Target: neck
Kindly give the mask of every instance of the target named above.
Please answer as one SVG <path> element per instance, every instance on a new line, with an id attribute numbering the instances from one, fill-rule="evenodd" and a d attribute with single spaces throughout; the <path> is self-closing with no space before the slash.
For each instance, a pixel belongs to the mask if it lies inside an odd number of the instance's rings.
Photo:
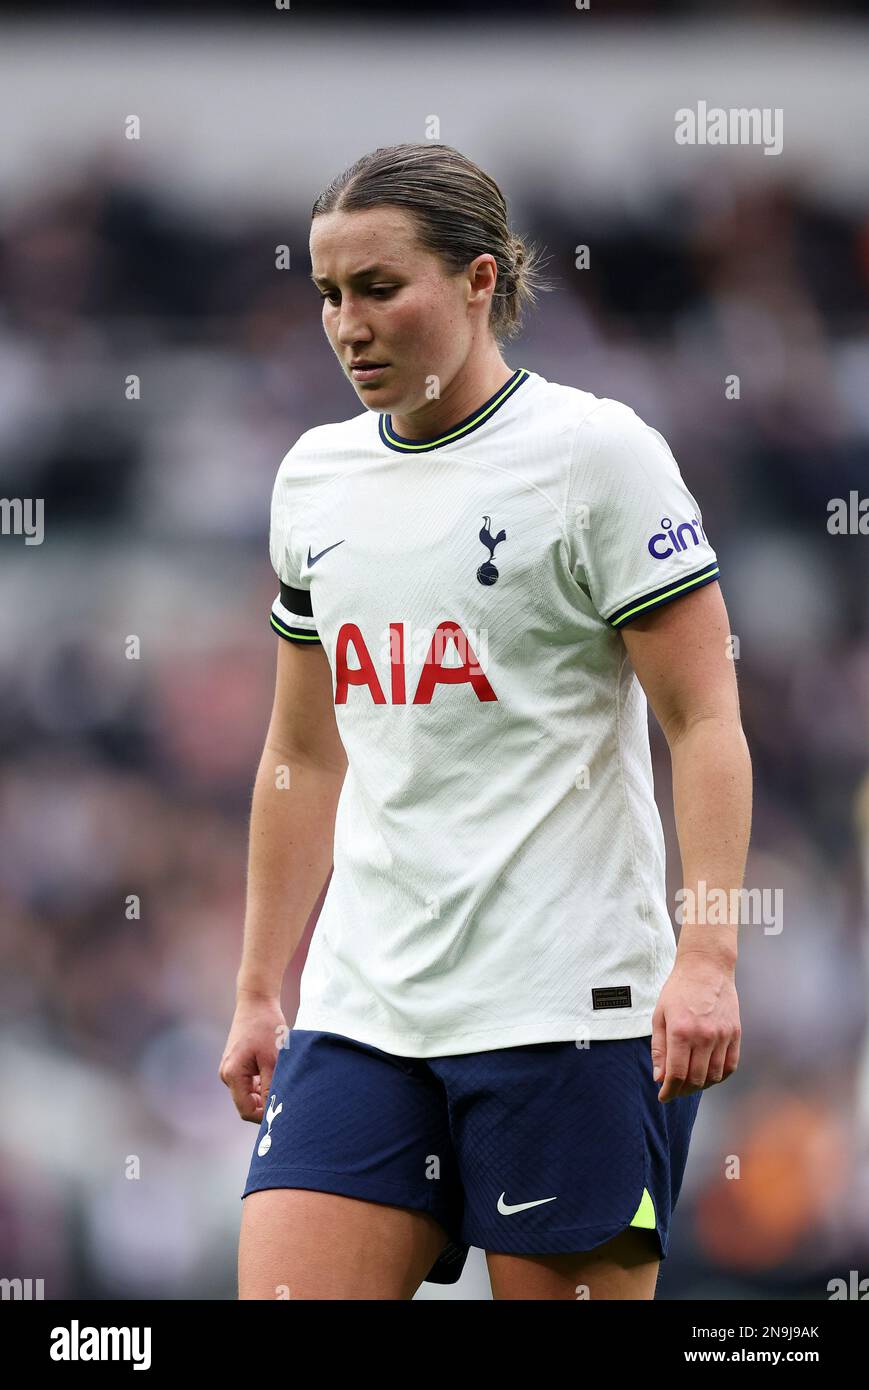
<path id="1" fill-rule="evenodd" d="M 408 440 L 425 440 L 446 432 L 452 426 L 463 420 L 492 396 L 509 380 L 513 372 L 496 349 L 492 356 L 472 364 L 468 363 L 458 372 L 440 398 L 427 401 L 411 414 L 391 415 L 391 425 L 394 432 Z"/>

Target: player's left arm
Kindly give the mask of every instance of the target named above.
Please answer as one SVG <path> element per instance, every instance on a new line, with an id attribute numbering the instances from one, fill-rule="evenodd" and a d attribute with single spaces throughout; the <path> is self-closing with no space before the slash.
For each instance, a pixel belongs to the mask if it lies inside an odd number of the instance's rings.
<path id="1" fill-rule="evenodd" d="M 630 661 L 669 744 L 672 765 L 674 808 L 682 865 L 682 923 L 675 964 L 658 1000 L 653 1020 L 652 1052 L 656 1078 L 663 1076 L 660 1101 L 691 1094 L 728 1077 L 738 1065 L 741 1034 L 735 980 L 739 913 L 711 914 L 715 923 L 698 920 L 712 890 L 725 890 L 727 907 L 740 902 L 751 825 L 752 773 L 749 751 L 741 723 L 731 635 L 721 588 L 714 581 L 635 619 L 620 629 Z"/>

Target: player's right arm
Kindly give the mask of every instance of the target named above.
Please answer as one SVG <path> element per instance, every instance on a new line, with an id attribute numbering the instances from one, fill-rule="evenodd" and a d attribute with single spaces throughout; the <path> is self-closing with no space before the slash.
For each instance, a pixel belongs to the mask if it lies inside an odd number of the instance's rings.
<path id="1" fill-rule="evenodd" d="M 237 979 L 236 1009 L 218 1075 L 229 1088 L 241 1118 L 260 1123 L 285 1023 L 281 1005 L 281 982 L 332 866 L 335 814 L 348 762 L 336 725 L 331 672 L 323 647 L 279 639 L 274 703 L 253 792 L 250 822 L 246 903 L 242 957 Z"/>

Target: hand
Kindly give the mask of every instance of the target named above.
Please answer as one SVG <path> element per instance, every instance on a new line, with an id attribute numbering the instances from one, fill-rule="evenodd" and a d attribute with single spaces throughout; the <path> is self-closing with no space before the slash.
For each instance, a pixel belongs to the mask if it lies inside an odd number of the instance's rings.
<path id="1" fill-rule="evenodd" d="M 229 1034 L 219 1068 L 219 1077 L 229 1088 L 240 1117 L 258 1125 L 262 1122 L 264 1104 L 268 1094 L 279 1048 L 285 1045 L 290 1031 L 284 1018 L 279 999 L 265 996 L 239 996 Z"/>
<path id="2" fill-rule="evenodd" d="M 678 958 L 661 992 L 653 1017 L 651 1052 L 656 1081 L 663 1079 L 658 1098 L 661 1102 L 692 1094 L 725 1080 L 738 1066 L 741 1033 L 738 1002 L 732 966 L 723 966 L 697 953 Z"/>

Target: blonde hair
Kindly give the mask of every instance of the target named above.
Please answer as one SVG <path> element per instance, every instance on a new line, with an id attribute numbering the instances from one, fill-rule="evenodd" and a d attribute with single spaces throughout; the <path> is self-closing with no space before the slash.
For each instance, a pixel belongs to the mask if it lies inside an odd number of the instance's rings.
<path id="1" fill-rule="evenodd" d="M 381 205 L 395 205 L 415 215 L 418 241 L 425 249 L 440 256 L 452 272 L 458 272 L 480 254 L 490 253 L 497 263 L 497 278 L 490 309 L 489 328 L 498 344 L 518 335 L 526 307 L 536 302 L 536 292 L 553 288 L 540 276 L 541 251 L 510 230 L 505 199 L 494 180 L 470 160 L 449 145 L 425 142 L 381 147 L 359 159 L 335 179 L 319 195 L 312 206 L 312 218 L 335 211 L 354 211 Z"/>

